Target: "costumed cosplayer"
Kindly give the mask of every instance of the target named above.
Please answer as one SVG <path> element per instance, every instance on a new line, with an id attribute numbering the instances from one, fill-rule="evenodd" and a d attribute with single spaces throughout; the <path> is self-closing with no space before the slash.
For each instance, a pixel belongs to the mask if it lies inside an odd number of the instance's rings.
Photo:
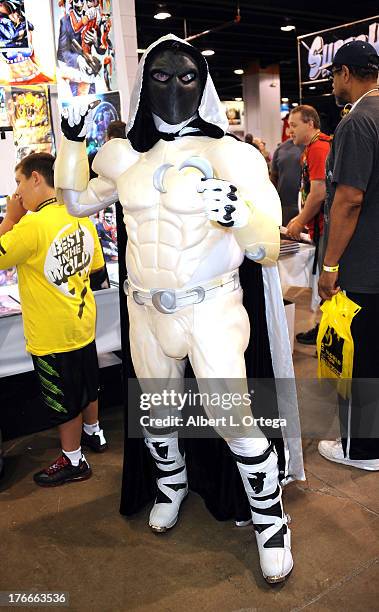
<path id="1" fill-rule="evenodd" d="M 244 306 L 238 271 L 245 256 L 263 265 L 263 280 L 273 371 L 276 378 L 293 378 L 292 361 L 276 264 L 279 251 L 280 200 L 269 179 L 265 159 L 254 148 L 226 135 L 227 120 L 211 79 L 205 59 L 195 48 L 170 34 L 151 45 L 142 58 L 131 100 L 126 140 L 114 139 L 105 144 L 95 157 L 92 167 L 99 176 L 88 183 L 88 168 L 84 139 L 89 116 L 87 110 L 65 111 L 62 121 L 63 139 L 56 164 L 56 187 L 63 189 L 65 201 L 71 213 L 78 216 L 91 214 L 119 198 L 122 205 L 128 240 L 126 258 L 128 277 L 126 285 L 132 362 L 142 388 L 149 390 L 149 381 L 165 380 L 179 390 L 188 359 L 202 391 L 211 381 L 223 380 L 223 390 L 232 391 L 247 392 L 245 354 L 249 342 L 250 322 Z M 251 512 L 263 575 L 269 583 L 282 582 L 291 572 L 293 564 L 287 515 L 283 511 L 277 452 L 258 427 L 251 427 L 238 438 L 220 430 L 239 471 Z M 162 533 L 176 524 L 181 503 L 188 492 L 185 452 L 176 431 L 145 427 L 145 442 L 156 465 L 158 492 L 148 520 L 153 531 Z M 304 478 L 299 438 L 286 441 L 287 466 L 282 475 L 289 479 Z M 140 469 L 130 454 L 138 441 L 130 439 L 126 446 L 127 458 L 124 468 L 124 486 L 134 469 Z M 290 406 L 297 426 L 297 404 L 292 392 L 292 397 L 278 397 L 279 414 L 285 416 L 280 406 Z M 123 489 L 121 512 L 128 514 L 127 496 L 134 493 Z M 215 448 L 214 444 L 225 444 L 223 440 L 209 440 L 209 448 Z"/>

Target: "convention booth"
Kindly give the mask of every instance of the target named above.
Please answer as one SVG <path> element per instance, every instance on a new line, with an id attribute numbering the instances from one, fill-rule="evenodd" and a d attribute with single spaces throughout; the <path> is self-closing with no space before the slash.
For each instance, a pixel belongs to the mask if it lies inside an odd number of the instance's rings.
<path id="1" fill-rule="evenodd" d="M 58 0 L 39 0 L 37 9 L 34 0 L 23 0 L 13 14 L 1 14 L 0 45 L 0 153 L 2 161 L 2 171 L 0 177 L 0 216 L 4 214 L 7 196 L 15 191 L 14 166 L 25 156 L 34 152 L 56 153 L 60 133 L 59 128 L 60 110 L 66 106 L 97 101 L 92 129 L 87 138 L 87 152 L 91 159 L 105 141 L 106 130 L 111 121 L 125 118 L 129 99 L 126 62 L 121 24 L 125 20 L 118 0 L 102 0 L 92 12 L 92 19 L 85 24 L 80 22 L 71 2 Z M 97 327 L 97 346 L 101 365 L 111 365 L 115 360 L 113 353 L 121 348 L 119 319 L 118 254 L 115 206 L 92 217 L 100 238 L 107 267 L 107 280 L 95 294 L 98 312 Z M 32 370 L 32 362 L 25 350 L 16 269 L 0 271 L 0 379 Z"/>
<path id="2" fill-rule="evenodd" d="M 63 107 L 98 102 L 94 111 L 92 128 L 87 137 L 87 151 L 90 160 L 104 143 L 108 125 L 112 120 L 126 119 L 129 105 L 129 82 L 133 77 L 137 63 L 134 5 L 130 0 L 100 0 L 85 23 L 80 21 L 73 3 L 65 0 L 23 0 L 14 7 L 14 12 L 8 15 L 5 10 L 1 13 L 0 44 L 0 154 L 2 162 L 0 177 L 0 218 L 4 215 L 7 196 L 15 192 L 14 167 L 26 155 L 36 152 L 56 153 L 60 138 L 60 113 Z M 38 386 L 32 373 L 32 361 L 25 348 L 16 268 L 0 271 L 0 423 L 6 438 L 45 428 L 45 424 L 38 419 Z M 115 205 L 91 218 L 98 231 L 106 263 L 107 277 L 95 294 L 97 309 L 96 340 L 101 370 L 100 383 L 100 396 L 120 394 L 120 328 L 117 231 Z"/>

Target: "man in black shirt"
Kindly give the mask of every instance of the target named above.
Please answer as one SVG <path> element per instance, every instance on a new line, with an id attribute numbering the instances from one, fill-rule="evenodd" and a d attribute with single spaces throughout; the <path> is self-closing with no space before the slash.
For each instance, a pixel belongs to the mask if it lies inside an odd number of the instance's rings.
<path id="1" fill-rule="evenodd" d="M 271 164 L 271 170 L 270 177 L 279 194 L 281 200 L 283 217 L 282 225 L 286 226 L 292 218 L 298 215 L 299 211 L 298 204 L 298 199 L 300 187 L 301 171 L 300 159 L 305 145 L 295 145 L 291 138 L 279 144 L 274 153 Z"/>
<path id="2" fill-rule="evenodd" d="M 338 105 L 353 104 L 349 114 L 345 116 L 337 127 L 326 167 L 326 179 L 327 195 L 325 205 L 326 232 L 325 239 L 326 246 L 323 269 L 319 281 L 319 291 L 321 298 L 328 300 L 340 290 L 361 307 L 360 312 L 353 318 L 351 329 L 354 345 L 353 378 L 351 398 L 347 400 L 339 399 L 342 441 L 320 441 L 319 451 L 326 459 L 366 470 L 379 470 L 379 395 L 376 390 L 379 377 L 379 212 L 379 102 L 378 77 L 379 57 L 374 47 L 366 42 L 355 40 L 342 46 L 335 55 L 331 69 L 334 96 Z"/>

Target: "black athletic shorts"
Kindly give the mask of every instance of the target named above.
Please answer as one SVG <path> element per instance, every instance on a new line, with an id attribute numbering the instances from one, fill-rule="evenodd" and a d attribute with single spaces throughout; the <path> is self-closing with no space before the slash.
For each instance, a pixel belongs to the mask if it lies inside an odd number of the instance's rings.
<path id="1" fill-rule="evenodd" d="M 95 340 L 88 345 L 80 349 L 71 352 L 55 353 L 42 356 L 32 355 L 35 370 L 38 374 L 43 403 L 47 409 L 51 426 L 59 425 L 75 418 L 89 403 L 97 399 L 99 382 L 98 369 L 98 361 Z"/>

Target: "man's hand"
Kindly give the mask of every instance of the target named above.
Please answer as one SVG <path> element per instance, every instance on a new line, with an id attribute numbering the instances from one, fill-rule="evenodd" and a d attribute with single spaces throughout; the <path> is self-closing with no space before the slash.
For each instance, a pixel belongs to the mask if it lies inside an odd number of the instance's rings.
<path id="1" fill-rule="evenodd" d="M 13 225 L 19 222 L 19 221 L 27 212 L 23 206 L 21 196 L 15 193 L 11 197 L 7 198 L 6 212 L 6 216 L 5 218 L 9 220 Z"/>
<path id="2" fill-rule="evenodd" d="M 330 272 L 322 271 L 321 276 L 320 274 L 318 285 L 319 293 L 320 297 L 324 300 L 328 300 L 332 298 L 336 294 L 341 290 L 337 283 L 338 279 L 338 272 Z"/>
<path id="3" fill-rule="evenodd" d="M 70 105 L 62 110 L 61 124 L 61 128 L 64 135 L 69 141 L 82 142 L 85 140 L 88 126 L 92 121 L 91 105 L 82 105 L 78 106 L 74 105 Z"/>
<path id="4" fill-rule="evenodd" d="M 202 194 L 204 200 L 206 205 L 206 213 L 209 220 L 217 222 L 224 227 L 232 227 L 238 229 L 244 227 L 248 224 L 250 213 L 249 209 L 245 202 L 238 197 L 236 187 L 228 182 L 220 179 L 208 178 L 210 179 L 202 179 L 197 191 Z"/>
<path id="5" fill-rule="evenodd" d="M 301 240 L 300 234 L 304 231 L 305 227 L 299 220 L 299 215 L 295 217 L 288 223 L 287 228 L 288 236 L 293 239 L 297 240 Z"/>

